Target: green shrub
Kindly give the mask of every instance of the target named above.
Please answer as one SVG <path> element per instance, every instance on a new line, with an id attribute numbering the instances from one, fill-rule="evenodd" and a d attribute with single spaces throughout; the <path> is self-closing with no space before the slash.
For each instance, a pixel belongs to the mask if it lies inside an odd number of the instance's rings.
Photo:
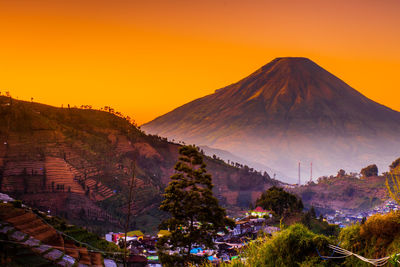
<path id="1" fill-rule="evenodd" d="M 305 225 L 297 224 L 293 225 L 284 230 L 275 234 L 271 237 L 260 238 L 248 245 L 241 253 L 239 259 L 229 264 L 224 263 L 220 266 L 305 266 L 370 266 L 369 264 L 353 256 L 348 257 L 344 259 L 336 259 L 322 260 L 318 255 L 317 248 L 321 255 L 332 255 L 332 250 L 328 248 L 328 244 L 338 244 L 338 246 L 367 258 L 379 258 L 392 255 L 399 252 L 400 242 L 400 212 L 393 212 L 383 215 L 378 214 L 371 217 L 361 225 L 359 223 L 351 225 L 341 230 L 337 240 L 313 233 Z M 340 256 L 336 254 L 333 256 Z"/>
<path id="2" fill-rule="evenodd" d="M 367 177 L 376 176 L 378 175 L 378 168 L 376 164 L 371 164 L 373 165 L 370 165 L 366 167 L 361 170 L 361 175 L 362 173 L 363 177 Z"/>
<path id="3" fill-rule="evenodd" d="M 342 229 L 339 236 L 340 247 L 358 254 L 364 257 L 371 258 L 378 258 L 388 256 L 396 252 L 397 254 L 400 243 L 400 212 L 392 212 L 384 215 L 378 214 L 367 219 L 363 225 L 355 224 Z M 345 260 L 348 265 L 354 261 L 349 258 Z"/>
<path id="4" fill-rule="evenodd" d="M 241 259 L 237 260 L 230 264 L 224 264 L 221 266 L 290 266 L 328 266 L 329 262 L 325 262 L 318 256 L 317 249 L 323 254 L 329 253 L 327 245 L 332 241 L 325 236 L 315 234 L 309 230 L 303 225 L 299 224 L 295 224 L 282 231 L 275 234 L 271 237 L 259 238 L 258 240 L 251 242 L 241 254 Z"/>

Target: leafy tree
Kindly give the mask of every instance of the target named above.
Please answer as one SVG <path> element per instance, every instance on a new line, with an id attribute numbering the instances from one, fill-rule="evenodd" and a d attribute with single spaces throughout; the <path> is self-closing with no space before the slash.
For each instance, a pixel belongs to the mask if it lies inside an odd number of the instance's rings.
<path id="1" fill-rule="evenodd" d="M 340 177 L 341 178 L 345 176 L 346 174 L 345 170 L 341 169 L 338 171 L 337 177 Z"/>
<path id="2" fill-rule="evenodd" d="M 370 165 L 362 169 L 361 172 L 362 176 L 365 177 L 377 176 L 378 174 L 378 168 L 376 164 L 371 164 L 373 165 Z"/>
<path id="3" fill-rule="evenodd" d="M 394 170 L 396 167 L 400 166 L 400 158 L 396 159 L 395 162 L 394 160 L 390 166 L 389 165 L 390 170 Z"/>
<path id="4" fill-rule="evenodd" d="M 303 210 L 303 205 L 302 201 L 292 194 L 285 191 L 281 188 L 273 186 L 263 193 L 260 197 L 256 202 L 256 206 L 261 206 L 262 208 L 271 210 L 275 212 L 278 216 L 282 216 L 286 213 L 298 212 Z"/>
<path id="5" fill-rule="evenodd" d="M 179 149 L 180 156 L 178 161 L 175 166 L 176 173 L 171 176 L 171 181 L 165 190 L 164 199 L 161 204 L 160 209 L 169 213 L 171 217 L 160 224 L 159 229 L 168 229 L 172 234 L 160 238 L 156 245 L 159 250 L 160 260 L 164 266 L 185 266 L 191 263 L 198 263 L 204 259 L 190 254 L 191 249 L 195 246 L 202 246 L 206 248 L 214 248 L 213 239 L 220 231 L 227 232 L 226 226 L 234 227 L 234 222 L 226 217 L 226 213 L 224 209 L 219 206 L 218 201 L 212 194 L 213 185 L 211 175 L 206 173 L 206 166 L 203 162 L 203 158 L 201 154 L 195 146 L 184 146 Z M 173 252 L 171 255 L 167 252 Z"/>
<path id="6" fill-rule="evenodd" d="M 234 261 L 232 265 L 226 265 L 222 264 L 222 266 L 247 266 L 264 266 L 268 267 L 283 266 L 288 267 L 311 266 L 333 266 L 327 264 L 322 258 L 318 256 L 318 252 L 324 255 L 328 255 L 332 252 L 328 249 L 328 244 L 333 243 L 330 238 L 325 236 L 316 234 L 312 232 L 303 225 L 299 224 L 295 224 L 275 234 L 270 238 L 261 238 L 247 244 L 240 255 L 240 258 L 245 260 L 240 260 Z"/>

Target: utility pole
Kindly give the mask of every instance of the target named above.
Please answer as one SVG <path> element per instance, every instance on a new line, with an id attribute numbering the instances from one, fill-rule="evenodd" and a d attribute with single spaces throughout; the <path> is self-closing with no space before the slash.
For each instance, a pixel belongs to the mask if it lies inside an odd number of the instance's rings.
<path id="1" fill-rule="evenodd" d="M 300 162 L 298 162 L 298 185 L 299 187 L 301 182 L 300 177 Z"/>
<path id="2" fill-rule="evenodd" d="M 131 166 L 132 171 L 132 175 L 130 183 L 129 195 L 128 204 L 128 209 L 127 220 L 125 229 L 125 233 L 124 252 L 124 257 L 123 261 L 124 263 L 124 267 L 128 266 L 127 265 L 127 233 L 129 229 L 130 220 L 131 210 L 131 204 L 133 195 L 133 191 L 135 178 L 135 165 L 134 161 L 132 161 Z"/>

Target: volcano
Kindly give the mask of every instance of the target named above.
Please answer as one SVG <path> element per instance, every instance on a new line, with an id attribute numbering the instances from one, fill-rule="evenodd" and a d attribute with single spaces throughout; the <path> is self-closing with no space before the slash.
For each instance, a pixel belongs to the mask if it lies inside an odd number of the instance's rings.
<path id="1" fill-rule="evenodd" d="M 293 181 L 297 181 L 298 161 L 303 165 L 301 173 L 302 181 L 311 179 L 310 166 L 312 161 L 314 177 L 336 173 L 340 169 L 359 172 L 362 167 L 375 163 L 382 169 L 387 167 L 400 153 L 400 113 L 369 99 L 309 59 L 297 57 L 275 59 L 239 82 L 217 90 L 213 94 L 197 99 L 153 120 L 141 127 L 147 132 L 174 139 L 229 151 L 247 160 L 258 162 L 287 174 Z"/>

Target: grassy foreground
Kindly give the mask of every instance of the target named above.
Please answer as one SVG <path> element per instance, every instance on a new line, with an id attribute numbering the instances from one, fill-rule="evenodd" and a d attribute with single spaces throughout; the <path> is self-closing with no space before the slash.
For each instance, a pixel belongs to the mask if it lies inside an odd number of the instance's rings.
<path id="1" fill-rule="evenodd" d="M 353 256 L 342 259 L 334 259 L 324 260 L 318 255 L 331 256 L 341 256 L 337 254 L 332 255 L 332 250 L 328 249 L 328 244 L 337 245 L 352 252 L 367 258 L 379 258 L 389 256 L 400 252 L 400 212 L 392 212 L 385 215 L 375 215 L 369 218 L 365 223 L 361 224 L 357 223 L 342 229 L 337 237 L 333 236 L 328 237 L 320 234 L 316 234 L 301 224 L 295 224 L 269 237 L 262 237 L 251 243 L 241 252 L 239 258 L 230 263 L 224 263 L 219 266 L 233 266 L 237 267 L 242 266 L 372 266 L 364 262 Z M 210 264 L 205 264 L 205 266 L 213 266 Z"/>

